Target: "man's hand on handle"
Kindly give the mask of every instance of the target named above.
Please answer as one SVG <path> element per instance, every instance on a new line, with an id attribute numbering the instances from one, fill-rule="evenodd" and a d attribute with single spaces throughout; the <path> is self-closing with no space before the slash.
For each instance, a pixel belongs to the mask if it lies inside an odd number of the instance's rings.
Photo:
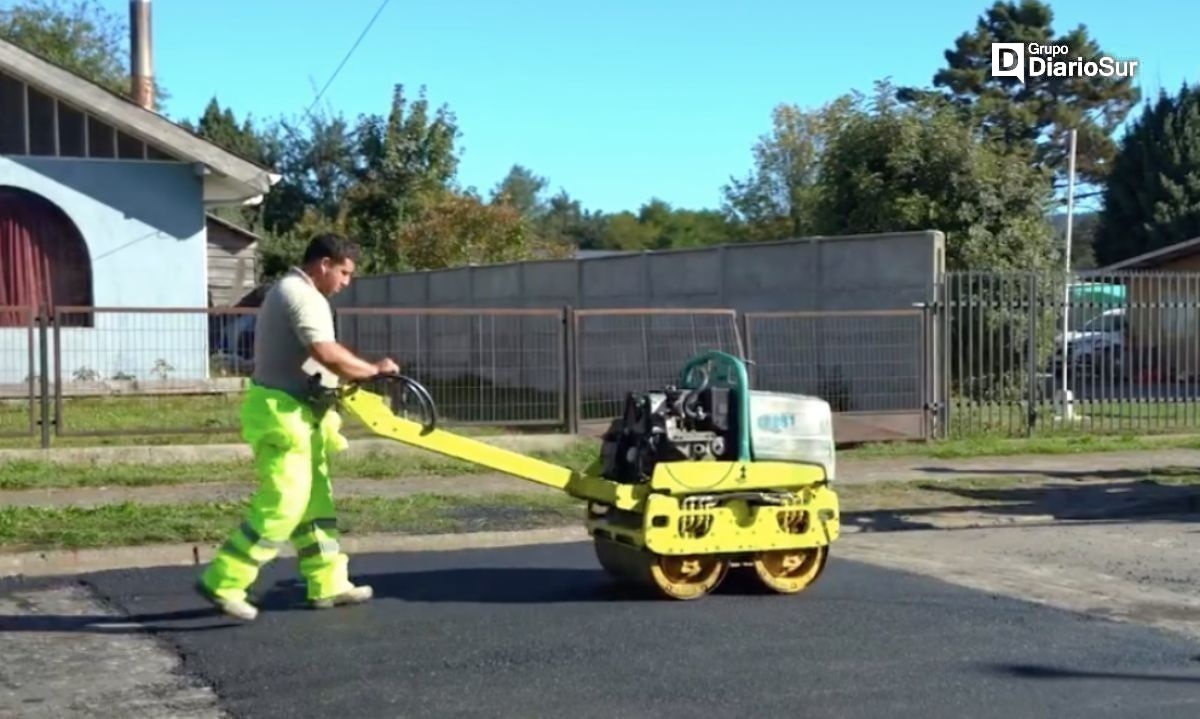
<path id="1" fill-rule="evenodd" d="M 313 359 L 345 381 L 355 381 L 371 379 L 384 374 L 395 374 L 399 372 L 399 366 L 389 358 L 375 362 L 370 362 L 359 357 L 338 342 L 320 342 L 310 345 L 310 352 Z"/>
<path id="2" fill-rule="evenodd" d="M 375 363 L 374 364 L 379 375 L 391 375 L 398 374 L 400 370 L 399 366 L 391 358 L 386 358 Z"/>

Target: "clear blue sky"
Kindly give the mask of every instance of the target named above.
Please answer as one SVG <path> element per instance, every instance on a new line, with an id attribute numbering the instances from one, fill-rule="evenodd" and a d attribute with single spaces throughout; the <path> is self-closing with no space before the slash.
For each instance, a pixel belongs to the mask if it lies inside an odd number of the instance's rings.
<path id="1" fill-rule="evenodd" d="M 515 162 L 526 165 L 594 210 L 634 210 L 653 196 L 687 208 L 718 207 L 721 184 L 750 170 L 753 142 L 768 129 L 772 106 L 785 102 L 814 107 L 852 89 L 869 90 L 873 81 L 890 75 L 896 83 L 928 85 L 958 33 L 969 30 L 991 0 L 929 0 L 923 17 L 908 3 L 880 0 L 852 2 L 800 0 L 614 0 L 585 4 L 554 1 L 392 0 L 323 98 L 323 104 L 351 115 L 388 110 L 392 85 L 402 83 L 413 91 L 424 84 L 434 104 L 446 103 L 457 116 L 463 135 L 459 182 L 489 191 Z M 211 97 L 255 118 L 300 114 L 332 74 L 382 0 L 153 0 L 155 72 L 173 96 L 165 110 L 172 118 L 196 117 Z M 1058 32 L 1084 22 L 1108 54 L 1138 60 L 1143 93 L 1200 81 L 1200 55 L 1196 43 L 1200 4 L 1194 0 L 1142 0 L 1138 2 L 1052 1 Z M 127 0 L 101 0 L 115 13 L 127 14 Z"/>

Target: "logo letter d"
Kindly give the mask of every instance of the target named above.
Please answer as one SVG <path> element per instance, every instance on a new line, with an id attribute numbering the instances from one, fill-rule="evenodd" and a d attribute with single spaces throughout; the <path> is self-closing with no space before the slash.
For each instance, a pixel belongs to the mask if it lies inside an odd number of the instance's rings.
<path id="1" fill-rule="evenodd" d="M 1024 46 L 1020 43 L 993 43 L 991 47 L 992 61 L 992 77 L 1013 77 L 1025 85 L 1024 60 Z"/>

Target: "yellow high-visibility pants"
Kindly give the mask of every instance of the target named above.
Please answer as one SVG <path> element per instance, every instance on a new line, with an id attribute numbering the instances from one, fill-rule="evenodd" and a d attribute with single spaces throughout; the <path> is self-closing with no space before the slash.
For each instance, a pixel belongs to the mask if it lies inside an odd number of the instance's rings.
<path id="1" fill-rule="evenodd" d="M 214 595 L 243 601 L 264 566 L 278 556 L 280 549 L 290 544 L 296 549 L 300 571 L 307 584 L 307 596 L 310 600 L 334 596 L 349 589 L 347 557 L 340 549 L 328 460 L 331 455 L 346 448 L 346 441 L 340 433 L 340 416 L 331 408 L 319 422 L 310 407 L 286 394 L 251 383 L 241 407 L 242 438 L 252 446 L 258 486 L 239 527 L 232 531 L 199 580 Z"/>

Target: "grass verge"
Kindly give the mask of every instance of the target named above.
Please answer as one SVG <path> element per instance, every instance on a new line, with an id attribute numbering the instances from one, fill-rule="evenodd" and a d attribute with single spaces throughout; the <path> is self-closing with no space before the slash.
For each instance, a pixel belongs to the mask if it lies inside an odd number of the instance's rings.
<path id="1" fill-rule="evenodd" d="M 130 487 L 159 486 L 178 484 L 224 482 L 255 482 L 254 469 L 250 461 L 158 465 L 125 463 L 97 464 L 57 464 L 38 461 L 19 460 L 0 465 L 0 490 L 113 486 Z M 332 466 L 335 481 L 344 478 L 386 479 L 410 476 L 462 476 L 491 472 L 488 468 L 468 462 L 447 458 L 428 452 L 415 452 L 404 456 L 373 453 L 357 456 L 335 457 Z M 596 445 L 590 442 L 582 441 L 564 450 L 547 452 L 534 452 L 529 455 L 550 462 L 581 470 L 596 457 Z"/>
<path id="2" fill-rule="evenodd" d="M 136 546 L 154 543 L 221 542 L 240 522 L 247 502 L 233 503 L 196 503 L 173 505 L 112 504 L 91 508 L 0 507 L 0 550 L 8 552 Z M 338 501 L 339 527 L 345 535 L 380 533 L 424 534 L 516 530 L 570 525 L 582 521 L 583 504 L 565 495 L 537 495 L 500 494 L 472 497 L 417 494 L 400 499 L 346 498 Z"/>
<path id="3" fill-rule="evenodd" d="M 51 436 L 51 446 L 60 447 L 239 443 L 241 393 L 179 395 L 115 395 L 63 398 L 60 416 L 51 397 L 50 413 L 65 434 Z M 498 395 L 484 389 L 468 390 L 452 385 L 440 389 L 430 388 L 436 398 L 441 424 L 459 433 L 472 436 L 490 436 L 528 431 L 505 428 L 494 419 L 517 418 L 513 416 L 514 406 L 526 410 L 531 421 L 545 418 L 552 431 L 557 404 L 544 397 L 531 397 L 518 394 Z M 0 448 L 34 448 L 40 446 L 40 431 L 35 428 L 41 415 L 40 398 L 35 398 L 32 408 L 27 399 L 0 401 Z M 356 422 L 348 421 L 345 428 L 351 436 L 366 436 L 369 432 Z M 95 435 L 91 432 L 113 433 Z"/>
<path id="4" fill-rule="evenodd" d="M 97 464 L 58 464 L 39 461 L 21 460 L 0 464 L 0 490 L 113 486 L 136 487 L 215 482 L 254 482 L 253 467 L 246 461 L 156 465 L 125 463 Z M 986 438 L 925 443 L 890 443 L 866 445 L 840 450 L 838 459 L 936 458 L 947 459 L 993 456 L 1054 455 L 1171 449 L 1200 449 L 1200 436 L 1141 437 L 1092 436 L 1019 439 Z M 489 472 L 487 468 L 466 461 L 449 459 L 429 452 L 415 452 L 402 456 L 380 453 L 335 457 L 334 478 L 388 479 L 409 476 L 465 476 Z M 582 439 L 561 451 L 530 453 L 539 459 L 581 470 L 597 457 L 599 443 L 590 439 Z"/>

